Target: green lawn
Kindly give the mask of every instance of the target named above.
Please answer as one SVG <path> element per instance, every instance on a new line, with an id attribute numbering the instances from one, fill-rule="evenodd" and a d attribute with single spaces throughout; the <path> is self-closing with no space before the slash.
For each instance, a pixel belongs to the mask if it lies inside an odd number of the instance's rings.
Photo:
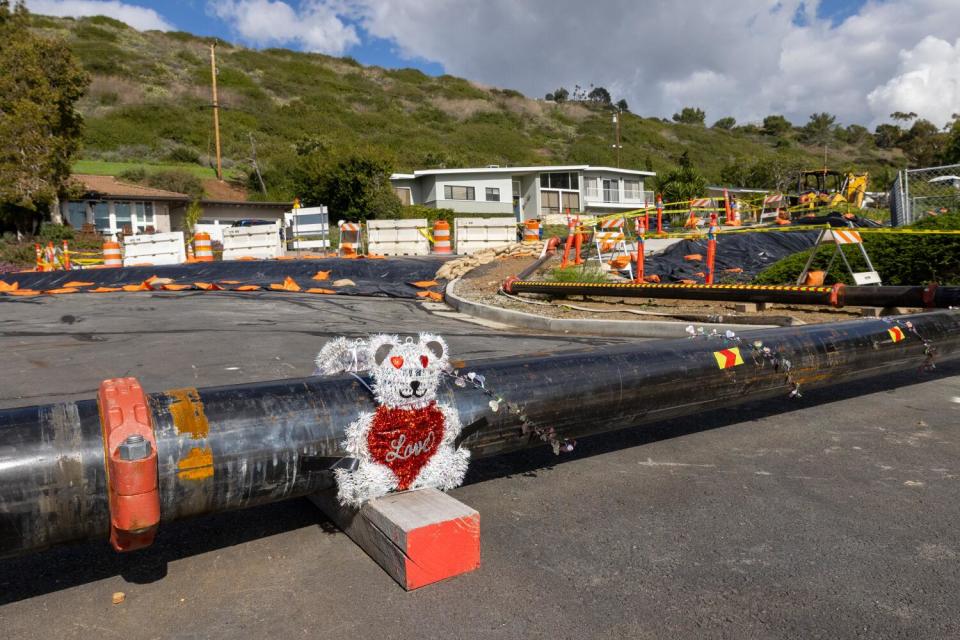
<path id="1" fill-rule="evenodd" d="M 168 163 L 162 164 L 130 162 L 113 162 L 93 160 L 77 160 L 72 167 L 73 173 L 116 176 L 130 169 L 142 168 L 148 172 L 152 172 L 164 170 L 185 170 L 201 179 L 216 178 L 216 173 L 214 169 L 193 164 L 185 163 Z"/>

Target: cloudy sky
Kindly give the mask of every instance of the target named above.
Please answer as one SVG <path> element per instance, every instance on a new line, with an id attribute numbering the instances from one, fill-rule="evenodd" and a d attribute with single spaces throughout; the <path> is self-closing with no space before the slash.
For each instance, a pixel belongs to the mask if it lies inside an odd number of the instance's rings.
<path id="1" fill-rule="evenodd" d="M 914 111 L 942 126 L 960 109 L 960 0 L 600 0 L 590 3 L 570 0 L 26 0 L 31 11 L 51 15 L 111 15 L 139 29 L 181 30 L 216 36 L 253 47 L 281 46 L 336 55 L 349 55 L 364 63 L 393 67 L 413 66 L 432 74 L 447 73 L 541 97 L 555 87 L 594 84 L 608 88 L 615 99 L 626 98 L 635 114 L 668 117 L 684 105 L 705 108 L 709 122 L 730 114 L 740 122 L 755 121 L 770 113 L 781 113 L 800 124 L 813 112 L 829 110 L 845 122 L 876 126 L 894 111 Z"/>

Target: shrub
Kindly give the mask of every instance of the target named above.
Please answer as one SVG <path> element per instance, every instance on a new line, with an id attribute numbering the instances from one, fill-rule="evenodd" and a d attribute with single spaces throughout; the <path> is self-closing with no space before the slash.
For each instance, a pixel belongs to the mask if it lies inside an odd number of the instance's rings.
<path id="1" fill-rule="evenodd" d="M 74 231 L 72 227 L 62 224 L 44 223 L 41 227 L 39 233 L 39 240 L 43 243 L 50 242 L 59 243 L 64 240 L 74 240 Z"/>
<path id="2" fill-rule="evenodd" d="M 198 152 L 193 149 L 183 146 L 176 146 L 167 153 L 164 159 L 171 162 L 176 162 L 194 164 L 198 164 L 200 159 Z"/>

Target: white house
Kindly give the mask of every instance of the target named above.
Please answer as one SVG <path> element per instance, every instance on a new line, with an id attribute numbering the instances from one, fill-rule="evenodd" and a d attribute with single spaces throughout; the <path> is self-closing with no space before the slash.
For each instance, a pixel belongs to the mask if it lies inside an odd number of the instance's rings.
<path id="1" fill-rule="evenodd" d="M 584 165 L 463 168 L 418 170 L 411 174 L 393 174 L 391 180 L 395 192 L 404 204 L 417 204 L 463 212 L 499 214 L 513 213 L 518 221 L 556 216 L 555 220 L 568 213 L 609 213 L 640 208 L 652 202 L 653 194 L 643 188 L 645 178 L 655 176 L 654 172 Z"/>

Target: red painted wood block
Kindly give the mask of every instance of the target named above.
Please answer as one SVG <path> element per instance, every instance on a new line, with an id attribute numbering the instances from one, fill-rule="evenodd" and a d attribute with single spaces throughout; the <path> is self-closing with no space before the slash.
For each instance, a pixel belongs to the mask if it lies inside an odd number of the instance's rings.
<path id="1" fill-rule="evenodd" d="M 477 511 L 436 489 L 420 489 L 392 494 L 367 502 L 360 510 L 342 507 L 332 494 L 319 494 L 310 498 L 323 512 L 405 589 L 412 590 L 477 569 L 480 565 L 480 517 Z"/>

